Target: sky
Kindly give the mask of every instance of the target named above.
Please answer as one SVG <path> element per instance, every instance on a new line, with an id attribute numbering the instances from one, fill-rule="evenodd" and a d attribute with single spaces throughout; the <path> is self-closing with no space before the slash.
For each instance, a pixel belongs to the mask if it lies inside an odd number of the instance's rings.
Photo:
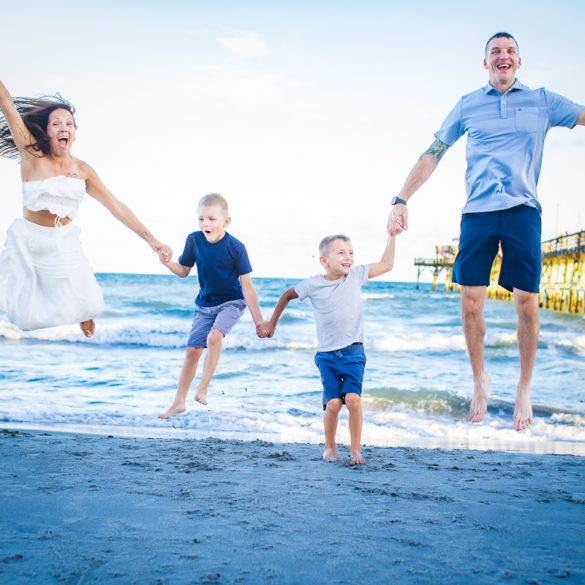
<path id="1" fill-rule="evenodd" d="M 517 38 L 523 63 L 517 78 L 531 87 L 544 87 L 585 105 L 585 78 L 583 74 L 585 3 L 581 0 L 529 1 L 499 4 L 469 1 L 321 0 L 248 1 L 208 0 L 88 0 L 43 2 L 32 0 L 2 7 L 3 41 L 0 78 L 15 97 L 59 93 L 76 105 L 78 132 L 73 154 L 91 165 L 115 196 L 127 204 L 158 239 L 170 245 L 178 258 L 188 233 L 197 230 L 197 202 L 205 193 L 220 192 L 229 200 L 232 223 L 227 230 L 246 244 L 255 276 L 302 278 L 320 272 L 317 247 L 322 236 L 343 232 L 352 238 L 357 264 L 379 260 L 387 238 L 385 227 L 392 197 L 397 194 L 411 168 L 460 97 L 488 83 L 483 63 L 485 41 L 496 31 L 508 31 Z M 409 202 L 409 231 L 397 238 L 395 267 L 386 279 L 404 282 L 415 279 L 414 257 L 433 257 L 436 244 L 447 244 L 458 235 L 461 210 L 465 200 L 465 141 L 464 137 L 449 150 L 432 177 Z M 585 127 L 552 129 L 547 139 L 539 188 L 543 214 L 543 239 L 585 228 Z M 78 215 L 85 250 L 96 272 L 168 273 L 148 246 L 88 195 Z M 17 161 L 0 158 L 0 241 L 14 218 L 21 215 L 20 170 Z"/>

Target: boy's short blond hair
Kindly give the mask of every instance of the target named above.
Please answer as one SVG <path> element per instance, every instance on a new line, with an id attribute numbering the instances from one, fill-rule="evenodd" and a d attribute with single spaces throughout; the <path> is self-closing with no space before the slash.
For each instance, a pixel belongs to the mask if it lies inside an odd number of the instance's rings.
<path id="1" fill-rule="evenodd" d="M 225 215 L 225 217 L 229 217 L 229 207 L 227 201 L 221 194 L 216 193 L 212 193 L 204 196 L 200 200 L 198 205 L 198 209 L 205 206 L 211 206 L 216 205 L 220 207 Z"/>
<path id="2" fill-rule="evenodd" d="M 337 234 L 335 235 L 326 236 L 326 237 L 322 239 L 319 245 L 319 253 L 321 256 L 325 256 L 329 250 L 329 248 L 332 242 L 338 239 L 348 242 L 352 240 L 345 235 L 341 234 Z"/>

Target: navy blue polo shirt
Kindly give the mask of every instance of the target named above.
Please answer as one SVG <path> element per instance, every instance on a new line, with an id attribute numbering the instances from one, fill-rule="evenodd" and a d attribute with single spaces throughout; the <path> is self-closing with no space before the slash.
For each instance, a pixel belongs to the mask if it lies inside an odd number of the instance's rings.
<path id="1" fill-rule="evenodd" d="M 196 305 L 207 307 L 216 306 L 225 302 L 244 298 L 239 278 L 242 274 L 249 274 L 252 270 L 244 244 L 226 232 L 223 238 L 217 242 L 213 243 L 208 242 L 201 230 L 188 235 L 183 253 L 178 260 L 180 264 L 190 267 L 196 265 L 200 288 L 199 294 L 195 300 Z"/>

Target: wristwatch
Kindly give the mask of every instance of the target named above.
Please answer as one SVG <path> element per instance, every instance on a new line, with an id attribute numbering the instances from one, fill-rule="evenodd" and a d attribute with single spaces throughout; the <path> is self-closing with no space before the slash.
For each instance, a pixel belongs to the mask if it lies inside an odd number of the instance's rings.
<path id="1" fill-rule="evenodd" d="M 392 205 L 401 204 L 405 206 L 407 205 L 407 201 L 399 197 L 393 197 L 391 201 L 391 203 Z"/>

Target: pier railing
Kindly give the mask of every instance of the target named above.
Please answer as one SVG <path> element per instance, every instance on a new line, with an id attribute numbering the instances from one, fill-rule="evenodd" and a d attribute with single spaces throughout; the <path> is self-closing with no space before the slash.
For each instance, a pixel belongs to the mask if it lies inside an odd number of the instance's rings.
<path id="1" fill-rule="evenodd" d="M 562 235 L 556 238 L 542 242 L 542 257 L 553 257 L 557 255 L 568 255 L 572 254 L 585 253 L 585 231 L 580 231 L 575 233 Z"/>

